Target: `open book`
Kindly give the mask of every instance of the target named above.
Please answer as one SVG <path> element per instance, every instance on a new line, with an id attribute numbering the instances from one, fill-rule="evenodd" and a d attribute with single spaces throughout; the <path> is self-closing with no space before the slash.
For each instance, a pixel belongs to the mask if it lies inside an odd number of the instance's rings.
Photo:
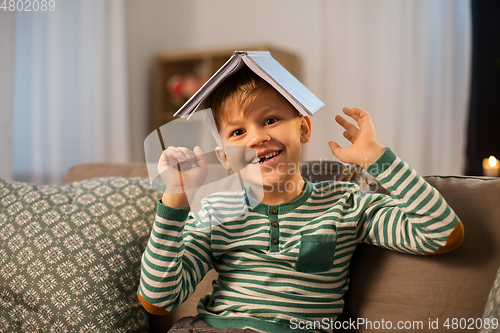
<path id="1" fill-rule="evenodd" d="M 236 51 L 224 65 L 173 115 L 188 119 L 197 110 L 204 100 L 224 79 L 233 74 L 246 65 L 254 72 L 266 81 L 280 93 L 303 115 L 312 115 L 324 106 L 324 103 L 319 99 L 277 61 L 271 55 L 269 51 Z"/>

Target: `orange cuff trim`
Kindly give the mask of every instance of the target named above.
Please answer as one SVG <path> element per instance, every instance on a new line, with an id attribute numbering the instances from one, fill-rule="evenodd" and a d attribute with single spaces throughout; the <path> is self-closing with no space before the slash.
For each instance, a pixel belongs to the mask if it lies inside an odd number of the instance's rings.
<path id="1" fill-rule="evenodd" d="M 138 297 L 140 302 L 145 309 L 150 313 L 154 315 L 165 315 L 170 313 L 170 312 L 162 308 L 155 305 L 153 305 L 146 301 L 142 295 L 138 294 L 137 295 Z"/>
<path id="2" fill-rule="evenodd" d="M 462 222 L 459 220 L 456 226 L 452 231 L 448 237 L 444 246 L 438 249 L 434 252 L 425 254 L 426 255 L 433 255 L 445 253 L 451 251 L 459 246 L 462 242 L 464 238 L 464 228 Z"/>

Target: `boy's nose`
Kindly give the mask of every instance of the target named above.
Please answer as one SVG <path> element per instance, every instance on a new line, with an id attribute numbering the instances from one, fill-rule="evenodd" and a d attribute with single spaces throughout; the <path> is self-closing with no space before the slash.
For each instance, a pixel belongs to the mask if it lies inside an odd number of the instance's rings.
<path id="1" fill-rule="evenodd" d="M 251 134 L 251 138 L 248 144 L 249 147 L 258 146 L 270 140 L 270 136 L 269 135 L 265 130 L 261 129 L 254 129 Z"/>

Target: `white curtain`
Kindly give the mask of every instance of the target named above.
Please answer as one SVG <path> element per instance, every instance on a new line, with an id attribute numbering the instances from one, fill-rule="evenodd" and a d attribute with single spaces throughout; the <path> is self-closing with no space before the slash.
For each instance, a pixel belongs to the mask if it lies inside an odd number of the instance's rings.
<path id="1" fill-rule="evenodd" d="M 341 130 L 331 126 L 335 114 L 341 111 L 344 106 L 364 108 L 372 114 L 380 143 L 390 147 L 422 175 L 437 174 L 446 175 L 463 174 L 465 161 L 466 128 L 468 109 L 471 43 L 470 0 L 379 0 L 375 1 L 353 0 L 324 0 L 322 9 L 324 60 L 323 89 L 322 93 L 324 101 L 333 112 L 320 112 L 314 118 L 313 127 L 323 134 L 319 137 L 313 132 L 313 143 L 306 149 L 307 159 L 327 155 L 323 137 L 334 136 L 342 146 L 347 144 L 341 135 Z M 323 148 L 311 151 L 310 146 Z"/>
<path id="2" fill-rule="evenodd" d="M 11 163 L 12 149 L 12 111 L 13 97 L 12 99 L 13 88 L 12 84 L 13 80 L 14 46 L 14 28 L 15 16 L 13 12 L 8 12 L 0 11 L 0 101 L 0 177 L 8 179 L 12 179 L 12 167 Z"/>
<path id="3" fill-rule="evenodd" d="M 67 169 L 73 165 L 90 162 L 129 162 L 128 111 L 126 94 L 125 29 L 123 2 L 116 0 L 104 1 L 95 0 L 57 1 L 55 11 L 30 13 L 16 12 L 13 123 L 13 171 L 15 179 L 39 183 L 61 183 Z"/>

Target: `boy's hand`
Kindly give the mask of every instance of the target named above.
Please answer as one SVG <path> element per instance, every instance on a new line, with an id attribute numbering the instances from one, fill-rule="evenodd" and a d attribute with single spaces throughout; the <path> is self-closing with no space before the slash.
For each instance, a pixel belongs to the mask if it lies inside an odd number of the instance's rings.
<path id="1" fill-rule="evenodd" d="M 380 157 L 381 157 L 385 150 L 383 146 L 378 143 L 375 131 L 370 115 L 364 110 L 357 108 L 349 108 L 345 107 L 343 110 L 345 114 L 353 118 L 357 123 L 359 128 L 355 125 L 338 114 L 335 119 L 345 130 L 343 134 L 346 139 L 350 141 L 352 145 L 342 148 L 336 143 L 332 141 L 328 142 L 332 152 L 339 160 L 345 163 L 354 163 L 366 168 Z"/>
<path id="2" fill-rule="evenodd" d="M 166 186 L 165 193 L 182 193 L 188 190 L 196 188 L 203 185 L 208 173 L 207 160 L 200 147 L 196 146 L 192 151 L 184 147 L 175 147 L 171 146 L 164 150 L 158 162 L 158 171 Z"/>

